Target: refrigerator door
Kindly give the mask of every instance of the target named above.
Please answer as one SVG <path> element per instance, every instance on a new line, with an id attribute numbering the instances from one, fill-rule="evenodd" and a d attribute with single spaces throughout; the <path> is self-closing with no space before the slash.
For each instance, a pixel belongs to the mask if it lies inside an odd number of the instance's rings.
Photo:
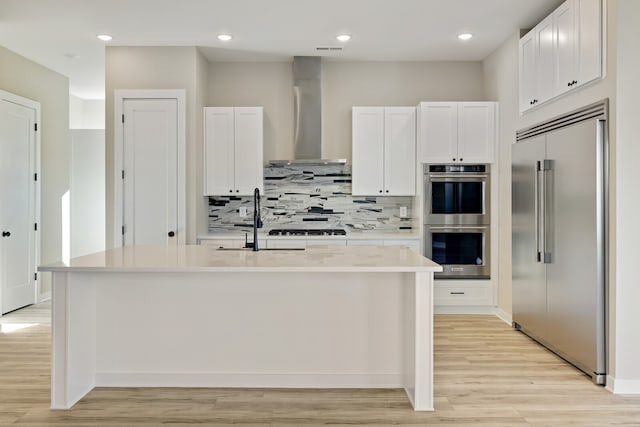
<path id="1" fill-rule="evenodd" d="M 538 173 L 538 166 L 545 157 L 545 136 L 541 135 L 518 143 L 512 146 L 512 238 L 513 320 L 523 331 L 537 339 L 545 339 L 547 335 L 546 308 L 546 283 L 545 264 L 540 262 L 542 221 L 541 214 L 541 173 Z"/>
<path id="2" fill-rule="evenodd" d="M 547 192 L 546 251 L 550 252 L 550 261 L 547 265 L 547 294 L 548 342 L 559 354 L 589 374 L 605 372 L 604 317 L 604 217 L 603 190 L 604 186 L 603 137 L 601 122 L 592 120 L 558 130 L 547 134 L 547 157 L 551 162 L 551 170 L 546 172 Z"/>

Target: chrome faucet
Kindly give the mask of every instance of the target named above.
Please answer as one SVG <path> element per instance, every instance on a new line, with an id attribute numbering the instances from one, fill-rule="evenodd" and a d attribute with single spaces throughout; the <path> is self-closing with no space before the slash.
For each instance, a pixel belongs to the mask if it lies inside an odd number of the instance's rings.
<path id="1" fill-rule="evenodd" d="M 262 219 L 260 215 L 260 195 L 259 188 L 254 188 L 254 206 L 253 229 L 253 251 L 259 251 L 258 240 L 258 231 L 257 233 L 258 228 L 262 228 L 263 224 Z"/>

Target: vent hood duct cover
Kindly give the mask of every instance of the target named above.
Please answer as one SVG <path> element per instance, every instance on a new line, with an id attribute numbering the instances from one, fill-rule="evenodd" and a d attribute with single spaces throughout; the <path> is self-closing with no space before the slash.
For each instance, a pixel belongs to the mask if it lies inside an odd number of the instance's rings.
<path id="1" fill-rule="evenodd" d="M 346 159 L 322 159 L 321 147 L 322 143 L 322 132 L 321 65 L 321 56 L 295 56 L 293 63 L 294 87 L 293 86 L 294 99 L 294 160 L 271 160 L 270 165 L 293 165 L 297 164 L 306 165 L 341 164 L 346 163 Z"/>

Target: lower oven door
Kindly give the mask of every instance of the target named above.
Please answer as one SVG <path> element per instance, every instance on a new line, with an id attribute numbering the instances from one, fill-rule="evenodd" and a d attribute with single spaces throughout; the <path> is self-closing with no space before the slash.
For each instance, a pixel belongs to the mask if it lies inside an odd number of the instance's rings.
<path id="1" fill-rule="evenodd" d="M 444 267 L 442 273 L 435 273 L 435 278 L 440 279 L 490 279 L 490 273 L 490 235 L 489 226 L 440 226 L 426 225 L 425 230 L 425 256 Z"/>

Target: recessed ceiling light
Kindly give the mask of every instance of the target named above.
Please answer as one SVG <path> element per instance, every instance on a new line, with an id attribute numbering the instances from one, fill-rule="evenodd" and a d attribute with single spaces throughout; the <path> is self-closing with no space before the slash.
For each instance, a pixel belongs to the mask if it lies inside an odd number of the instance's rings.
<path id="1" fill-rule="evenodd" d="M 460 40 L 468 40 L 472 38 L 473 36 L 473 34 L 469 33 L 462 33 L 457 36 Z"/>
<path id="2" fill-rule="evenodd" d="M 336 39 L 342 42 L 345 42 L 350 40 L 351 38 L 351 36 L 347 34 L 341 34 L 337 36 L 336 35 Z"/>
<path id="3" fill-rule="evenodd" d="M 103 41 L 108 41 L 112 40 L 112 36 L 105 34 L 99 34 L 101 35 L 97 35 L 97 38 Z"/>
<path id="4" fill-rule="evenodd" d="M 222 41 L 230 41 L 233 37 L 231 35 L 227 34 L 221 34 L 217 36 L 218 39 Z"/>

